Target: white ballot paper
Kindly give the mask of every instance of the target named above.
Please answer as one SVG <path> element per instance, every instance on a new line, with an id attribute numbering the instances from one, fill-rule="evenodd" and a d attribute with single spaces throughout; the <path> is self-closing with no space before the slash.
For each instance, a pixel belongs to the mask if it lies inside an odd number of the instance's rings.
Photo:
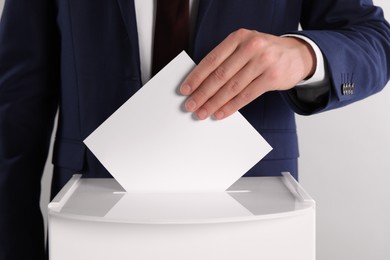
<path id="1" fill-rule="evenodd" d="M 272 148 L 238 111 L 226 119 L 220 121 L 210 118 L 206 120 L 197 120 L 192 113 L 186 112 L 183 107 L 186 97 L 179 93 L 179 86 L 193 68 L 195 64 L 186 53 L 182 52 L 126 102 L 104 122 L 90 135 L 84 141 L 87 146 L 111 174 L 127 192 L 163 192 L 224 191 L 268 153 Z"/>

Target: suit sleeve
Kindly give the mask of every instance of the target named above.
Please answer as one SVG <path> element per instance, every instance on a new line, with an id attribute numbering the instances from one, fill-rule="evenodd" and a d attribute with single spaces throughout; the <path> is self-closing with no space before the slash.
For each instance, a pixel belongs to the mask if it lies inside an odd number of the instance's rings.
<path id="1" fill-rule="evenodd" d="M 314 1 L 305 1 L 303 5 L 301 23 L 303 31 L 293 32 L 308 37 L 318 45 L 322 52 L 327 65 L 330 87 L 313 103 L 296 102 L 300 95 L 305 95 L 304 91 L 297 89 L 283 93 L 296 113 L 307 115 L 341 107 L 365 98 L 382 90 L 390 78 L 390 26 L 384 18 L 382 9 L 373 5 L 371 0 L 347 0 L 343 1 L 331 0 L 318 0 Z"/>
<path id="2" fill-rule="evenodd" d="M 56 1 L 42 0 L 6 0 L 0 22 L 0 167 L 0 190 L 5 191 L 5 180 L 19 182 L 19 190 L 15 189 L 15 192 L 19 192 L 23 189 L 27 189 L 26 192 L 31 191 L 32 184 L 39 188 L 40 179 L 46 159 L 58 101 L 58 38 L 56 27 L 54 6 L 51 4 Z M 8 191 L 13 190 L 9 186 Z"/>

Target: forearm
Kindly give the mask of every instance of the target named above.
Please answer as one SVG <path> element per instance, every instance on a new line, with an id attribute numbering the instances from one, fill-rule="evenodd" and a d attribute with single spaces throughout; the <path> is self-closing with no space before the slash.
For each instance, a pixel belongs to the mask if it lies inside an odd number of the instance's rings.
<path id="1" fill-rule="evenodd" d="M 311 111 L 296 111 L 303 114 L 314 113 L 343 106 L 367 97 L 379 91 L 385 86 L 389 79 L 390 75 L 390 29 L 389 25 L 385 20 L 380 8 L 370 5 L 371 1 L 357 1 L 351 0 L 345 3 L 338 2 L 334 3 L 317 1 L 312 1 L 306 5 L 312 8 L 303 15 L 302 26 L 304 30 L 295 33 L 302 35 L 311 39 L 320 48 L 327 66 L 327 70 L 329 81 L 329 93 L 327 97 L 323 95 L 325 103 L 319 107 L 315 108 Z M 331 12 L 324 19 L 319 20 L 318 16 L 311 16 L 310 13 L 318 13 L 320 8 L 323 9 L 325 4 L 332 4 L 337 5 L 332 10 L 343 10 L 344 16 L 341 17 Z M 354 88 L 349 91 L 345 91 L 346 84 L 353 84 Z M 333 20 L 327 18 L 333 16 Z"/>

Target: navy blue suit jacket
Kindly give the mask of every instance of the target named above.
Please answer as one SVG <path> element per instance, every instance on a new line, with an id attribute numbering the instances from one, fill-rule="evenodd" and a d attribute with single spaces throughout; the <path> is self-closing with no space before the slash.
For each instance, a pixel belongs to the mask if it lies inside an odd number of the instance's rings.
<path id="1" fill-rule="evenodd" d="M 31 222 L 26 222 L 23 228 L 34 234 L 39 233 L 37 222 L 41 221 L 38 207 L 41 175 L 47 155 L 56 112 L 59 106 L 58 129 L 56 133 L 53 161 L 56 171 L 53 177 L 55 194 L 70 176 L 60 177 L 66 171 L 70 173 L 82 172 L 88 177 L 110 176 L 83 144 L 85 138 L 141 87 L 137 32 L 134 4 L 132 0 L 6 0 L 0 27 L 0 229 L 0 241 L 0 257 L 7 252 L 2 245 L 21 238 L 14 229 L 21 222 L 11 217 L 21 213 L 14 205 L 30 205 L 23 208 L 31 214 Z M 200 0 L 192 51 L 190 55 L 197 63 L 230 33 L 240 28 L 246 28 L 276 35 L 294 32 L 305 35 L 314 41 L 321 49 L 328 65 L 330 90 L 313 103 L 297 102 L 303 94 L 296 90 L 285 92 L 268 92 L 243 108 L 241 112 L 275 149 L 246 175 L 278 175 L 282 171 L 290 171 L 296 175 L 298 150 L 294 113 L 310 114 L 340 107 L 361 99 L 381 90 L 389 79 L 390 42 L 390 29 L 380 9 L 373 6 L 370 0 L 235 0 Z M 17 242 L 31 246 L 32 251 L 39 246 L 27 242 L 27 237 L 25 242 Z M 353 83 L 355 87 L 352 93 L 344 88 Z M 299 22 L 305 31 L 297 32 Z"/>

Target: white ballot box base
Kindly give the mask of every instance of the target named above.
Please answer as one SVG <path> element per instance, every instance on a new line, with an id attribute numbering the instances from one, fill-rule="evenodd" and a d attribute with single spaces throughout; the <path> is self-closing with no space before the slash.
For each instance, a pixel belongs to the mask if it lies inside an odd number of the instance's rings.
<path id="1" fill-rule="evenodd" d="M 49 205 L 49 251 L 51 260 L 96 260 L 105 259 L 164 260 L 235 259 L 256 260 L 260 259 L 275 260 L 315 260 L 315 203 L 290 174 L 286 173 L 281 177 L 253 177 L 241 178 L 225 192 L 205 193 L 163 193 L 159 194 L 145 193 L 125 193 L 114 179 L 82 179 L 79 174 L 74 176 Z"/>

